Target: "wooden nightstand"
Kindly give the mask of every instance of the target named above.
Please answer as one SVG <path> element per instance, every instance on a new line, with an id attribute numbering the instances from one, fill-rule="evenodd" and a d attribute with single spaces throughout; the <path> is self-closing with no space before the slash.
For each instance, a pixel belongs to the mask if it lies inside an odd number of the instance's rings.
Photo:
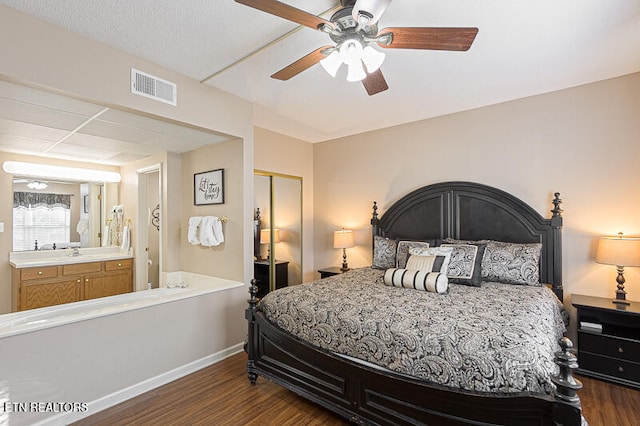
<path id="1" fill-rule="evenodd" d="M 261 260 L 259 261 L 254 261 L 254 278 L 256 278 L 258 290 L 257 297 L 260 298 L 264 297 L 270 291 L 269 286 L 269 260 Z M 288 261 L 281 261 L 275 260 L 275 288 L 278 289 L 288 286 Z"/>
<path id="2" fill-rule="evenodd" d="M 319 272 L 322 280 L 323 279 L 332 276 L 341 274 L 347 271 L 342 271 L 341 268 L 337 267 L 328 267 L 319 270 L 316 272 Z"/>
<path id="3" fill-rule="evenodd" d="M 628 306 L 619 306 L 612 303 L 612 299 L 580 295 L 572 295 L 571 300 L 573 306 L 577 308 L 578 331 L 578 373 L 608 381 L 633 387 L 640 388 L 640 302 L 633 302 Z"/>

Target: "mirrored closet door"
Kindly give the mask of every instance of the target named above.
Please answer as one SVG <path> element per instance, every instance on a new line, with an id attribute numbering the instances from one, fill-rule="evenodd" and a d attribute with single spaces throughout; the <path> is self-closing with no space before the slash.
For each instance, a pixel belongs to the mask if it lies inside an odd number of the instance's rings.
<path id="1" fill-rule="evenodd" d="M 294 176 L 259 170 L 254 170 L 254 277 L 258 282 L 258 297 L 262 297 L 272 290 L 290 285 L 300 284 L 302 280 L 302 178 Z"/>

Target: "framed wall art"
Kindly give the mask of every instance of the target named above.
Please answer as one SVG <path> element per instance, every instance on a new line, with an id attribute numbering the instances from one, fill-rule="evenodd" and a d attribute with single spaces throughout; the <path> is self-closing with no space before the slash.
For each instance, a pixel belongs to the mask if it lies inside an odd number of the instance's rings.
<path id="1" fill-rule="evenodd" d="M 224 204 L 224 169 L 217 169 L 209 171 L 194 174 L 194 205 Z"/>

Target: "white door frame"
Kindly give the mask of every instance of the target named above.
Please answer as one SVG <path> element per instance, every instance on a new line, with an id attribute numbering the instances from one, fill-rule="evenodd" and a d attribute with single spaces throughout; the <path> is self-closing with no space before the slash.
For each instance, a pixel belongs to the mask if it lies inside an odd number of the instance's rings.
<path id="1" fill-rule="evenodd" d="M 159 224 L 160 228 L 159 241 L 159 263 L 160 285 L 162 287 L 163 257 L 163 236 L 164 232 L 163 221 L 164 204 L 163 199 L 163 174 L 162 163 L 158 163 L 153 165 L 136 170 L 138 178 L 138 194 L 137 225 L 135 253 L 136 266 L 135 271 L 135 291 L 146 290 L 148 281 L 148 226 L 150 219 L 150 213 L 146 207 L 147 201 L 147 191 L 148 191 L 146 174 L 158 172 L 158 198 L 160 206 L 160 213 Z"/>

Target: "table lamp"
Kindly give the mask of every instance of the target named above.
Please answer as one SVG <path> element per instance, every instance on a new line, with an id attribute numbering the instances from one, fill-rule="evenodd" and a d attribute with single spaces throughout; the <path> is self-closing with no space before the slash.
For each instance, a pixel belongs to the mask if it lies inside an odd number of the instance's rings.
<path id="1" fill-rule="evenodd" d="M 260 230 L 260 244 L 268 244 L 267 251 L 267 260 L 270 259 L 271 230 L 268 228 Z M 280 242 L 280 236 L 279 229 L 273 229 L 273 243 L 276 244 Z"/>
<path id="2" fill-rule="evenodd" d="M 346 248 L 354 247 L 354 241 L 353 234 L 352 230 L 347 230 L 343 229 L 334 232 L 333 247 L 336 248 L 343 248 L 343 261 L 341 271 L 347 271 L 349 270 L 347 262 Z"/>
<path id="3" fill-rule="evenodd" d="M 626 292 L 624 288 L 625 279 L 623 274 L 625 266 L 630 267 L 636 267 L 640 266 L 640 238 L 629 238 L 623 237 L 623 233 L 619 233 L 617 237 L 601 237 L 598 244 L 596 255 L 596 262 L 598 263 L 616 266 L 618 274 L 616 279 L 617 283 L 616 297 L 612 302 L 621 305 L 631 305 L 626 299 Z"/>

